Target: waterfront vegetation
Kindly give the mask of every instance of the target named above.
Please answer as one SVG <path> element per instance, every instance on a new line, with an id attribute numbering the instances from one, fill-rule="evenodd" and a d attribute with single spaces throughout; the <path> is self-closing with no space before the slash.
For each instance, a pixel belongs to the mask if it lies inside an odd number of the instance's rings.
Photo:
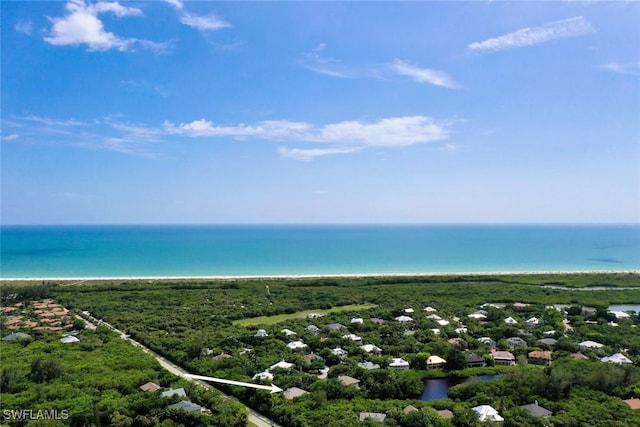
<path id="1" fill-rule="evenodd" d="M 505 418 L 504 426 L 584 426 L 597 421 L 602 426 L 640 425 L 640 412 L 631 410 L 621 399 L 640 397 L 640 320 L 636 314 L 620 319 L 606 310 L 609 304 L 640 304 L 640 275 L 633 273 L 618 274 L 560 274 L 473 276 L 365 277 L 285 279 L 147 281 L 118 281 L 72 285 L 68 283 L 46 283 L 35 286 L 2 285 L 3 302 L 51 297 L 77 314 L 86 310 L 193 373 L 250 382 L 256 374 L 283 360 L 295 364 L 293 369 L 272 368 L 273 382 L 283 389 L 297 387 L 309 392 L 292 400 L 266 391 L 226 386 L 220 388 L 287 427 L 380 425 L 358 419 L 360 411 L 386 413 L 386 424 L 405 427 L 432 426 L 477 426 L 473 405 L 490 404 Z M 178 383 L 174 377 L 162 372 L 153 359 L 118 338 L 92 338 L 106 332 L 83 331 L 89 338 L 80 343 L 97 343 L 93 349 L 65 347 L 52 338 L 55 334 L 34 335 L 27 345 L 2 342 L 2 361 L 13 360 L 19 350 L 28 356 L 10 366 L 20 374 L 17 389 L 2 389 L 2 406 L 24 404 L 25 395 L 40 397 L 27 403 L 41 407 L 52 404 L 54 394 L 31 391 L 53 386 L 64 388 L 76 380 L 78 369 L 102 363 L 102 372 L 83 376 L 87 390 L 85 418 L 71 424 L 93 423 L 96 412 L 105 421 L 109 411 L 128 417 L 131 425 L 148 425 L 136 416 L 158 416 L 149 411 L 138 414 L 130 396 L 145 396 L 135 388 L 146 381 L 159 381 L 163 387 Z M 500 373 L 501 379 L 485 382 L 473 381 L 451 387 L 448 399 L 426 402 L 420 400 L 425 379 Z M 242 420 L 242 411 L 209 391 L 206 399 L 197 400 L 214 411 L 201 422 L 222 426 L 222 415 Z M 36 357 L 47 357 L 46 348 L 51 348 L 65 373 L 39 383 L 29 369 Z M 478 341 L 479 336 L 491 338 L 498 350 L 511 350 L 516 366 L 494 366 L 491 344 Z M 527 363 L 527 354 L 533 350 L 553 350 L 553 360 L 548 367 Z M 536 402 L 555 413 L 549 420 L 533 417 L 518 406 Z M 101 404 L 94 389 L 100 390 L 100 376 L 110 378 L 110 405 Z M 634 364 L 624 366 L 602 362 L 598 359 L 622 351 Z M 598 341 L 604 347 L 582 351 L 587 360 L 573 360 L 581 340 Z M 468 369 L 466 356 L 472 352 L 485 358 L 488 366 Z M 446 359 L 445 366 L 430 370 L 425 361 L 433 354 Z M 485 307 L 486 320 L 467 318 L 485 303 L 493 303 L 498 307 Z M 409 363 L 409 369 L 398 370 L 388 367 L 392 358 L 401 358 Z M 358 387 L 344 385 L 339 378 L 345 375 L 359 380 Z M 442 418 L 435 411 L 449 408 L 455 416 L 452 421 Z M 300 339 L 307 347 L 291 350 L 286 343 Z M 375 344 L 382 353 L 366 353 L 362 344 Z M 364 369 L 357 364 L 366 361 L 380 365 L 380 369 Z M 507 338 L 520 337 L 525 345 L 513 347 Z M 610 288 L 605 290 L 555 289 L 548 286 L 572 288 Z M 118 369 L 135 369 L 136 375 L 119 374 Z M 403 323 L 394 319 L 403 314 L 413 320 Z M 567 304 L 565 313 L 548 305 Z M 443 325 L 430 315 L 435 313 L 450 324 Z M 344 329 L 324 329 L 330 324 L 342 324 Z M 552 345 L 538 340 L 549 337 L 558 341 Z M 311 319 L 299 315 L 311 313 L 324 314 Z M 510 326 L 503 319 L 513 317 L 518 323 Z M 534 316 L 541 321 L 536 325 L 525 322 Z M 320 328 L 316 334 L 307 328 L 312 324 Z M 419 411 L 403 412 L 409 404 Z M 438 310 L 433 313 L 422 310 L 429 306 Z M 363 318 L 363 323 L 352 323 L 353 318 Z M 283 329 L 297 333 L 288 337 Z M 328 367 L 326 379 L 319 376 Z M 355 341 L 345 335 L 361 337 Z M 75 352 L 85 352 L 80 359 Z"/>

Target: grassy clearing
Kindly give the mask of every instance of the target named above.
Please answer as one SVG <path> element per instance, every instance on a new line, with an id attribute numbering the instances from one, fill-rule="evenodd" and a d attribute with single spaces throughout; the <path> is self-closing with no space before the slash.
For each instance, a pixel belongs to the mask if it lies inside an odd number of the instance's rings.
<path id="1" fill-rule="evenodd" d="M 263 316 L 237 320 L 233 322 L 234 325 L 245 326 L 249 326 L 269 324 L 274 324 L 286 320 L 301 318 L 305 318 L 310 314 L 314 313 L 326 315 L 326 314 L 335 312 L 354 311 L 370 309 L 377 306 L 374 304 L 361 304 L 359 305 L 355 305 L 337 306 L 330 309 L 306 310 L 293 313 L 270 316 Z"/>

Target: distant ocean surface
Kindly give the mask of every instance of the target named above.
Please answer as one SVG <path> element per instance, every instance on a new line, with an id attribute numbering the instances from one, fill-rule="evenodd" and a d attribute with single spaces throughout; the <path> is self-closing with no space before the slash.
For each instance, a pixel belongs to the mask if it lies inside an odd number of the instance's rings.
<path id="1" fill-rule="evenodd" d="M 619 271 L 640 270 L 640 225 L 387 225 L 312 225 L 218 226 L 201 225 L 195 226 L 1 226 L 0 278 L 139 277 L 372 274 L 567 271 Z"/>

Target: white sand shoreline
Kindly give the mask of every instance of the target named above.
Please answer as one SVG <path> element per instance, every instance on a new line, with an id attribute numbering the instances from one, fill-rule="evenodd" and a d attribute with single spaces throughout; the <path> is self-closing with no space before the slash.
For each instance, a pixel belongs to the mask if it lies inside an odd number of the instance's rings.
<path id="1" fill-rule="evenodd" d="M 296 274 L 274 275 L 227 275 L 161 276 L 100 276 L 78 277 L 22 277 L 0 278 L 0 282 L 35 281 L 88 281 L 133 280 L 227 280 L 250 279 L 296 279 L 319 278 L 337 278 L 382 277 L 459 276 L 493 276 L 516 275 L 563 275 L 586 274 L 640 274 L 640 270 L 596 270 L 556 271 L 551 270 L 547 271 L 500 271 L 494 272 L 490 271 L 468 272 L 429 272 L 407 273 L 350 273 L 328 274 Z"/>

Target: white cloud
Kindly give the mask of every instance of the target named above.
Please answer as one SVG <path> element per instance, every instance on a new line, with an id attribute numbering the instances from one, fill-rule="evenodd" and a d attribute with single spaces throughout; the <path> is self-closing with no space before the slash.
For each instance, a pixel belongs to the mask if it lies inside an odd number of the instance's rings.
<path id="1" fill-rule="evenodd" d="M 468 48 L 473 51 L 495 51 L 536 45 L 548 42 L 557 39 L 581 36 L 595 32 L 590 22 L 583 17 L 580 16 L 559 21 L 552 22 L 538 27 L 528 28 L 524 28 L 495 38 L 491 38 L 486 40 L 469 44 Z"/>
<path id="2" fill-rule="evenodd" d="M 397 74 L 407 76 L 418 82 L 431 84 L 437 86 L 453 89 L 458 88 L 458 85 L 454 82 L 452 78 L 445 73 L 441 71 L 424 68 L 420 68 L 412 66 L 402 60 L 396 59 L 391 65 L 392 70 Z"/>
<path id="3" fill-rule="evenodd" d="M 119 2 L 105 2 L 87 3 L 82 0 L 72 0 L 66 3 L 65 8 L 68 12 L 67 16 L 49 19 L 53 24 L 48 36 L 44 37 L 45 42 L 58 46 L 69 46 L 87 45 L 90 51 L 103 51 L 111 49 L 117 49 L 121 51 L 126 51 L 136 44 L 149 48 L 159 48 L 162 44 L 131 38 L 121 38 L 111 32 L 106 31 L 103 23 L 97 16 L 102 13 L 112 13 L 118 17 L 135 16 L 142 15 L 142 11 L 138 8 L 122 6 Z"/>
<path id="4" fill-rule="evenodd" d="M 31 35 L 32 33 L 32 22 L 30 21 L 18 21 L 14 26 L 14 30 L 23 33 L 27 35 Z"/>
<path id="5" fill-rule="evenodd" d="M 13 141 L 19 138 L 19 135 L 14 133 L 2 137 L 2 140 L 7 141 Z"/>
<path id="6" fill-rule="evenodd" d="M 294 148 L 280 147 L 278 150 L 280 155 L 297 160 L 306 161 L 310 161 L 317 157 L 339 154 L 346 154 L 355 152 L 361 150 L 361 147 L 341 148 L 320 148 L 306 149 Z"/>
<path id="7" fill-rule="evenodd" d="M 26 120 L 39 123 L 48 126 L 62 127 L 83 126 L 87 123 L 73 119 L 63 120 L 59 120 L 46 117 L 36 116 L 37 115 L 33 115 L 22 118 Z"/>
<path id="8" fill-rule="evenodd" d="M 300 160 L 310 160 L 316 157 L 332 154 L 342 154 L 351 153 L 369 147 L 401 147 L 444 140 L 448 138 L 448 125 L 437 123 L 427 116 L 407 116 L 386 118 L 370 123 L 358 121 L 345 121 L 318 126 L 307 123 L 283 120 L 264 121 L 253 124 L 241 124 L 229 126 L 217 125 L 205 118 L 177 125 L 167 121 L 163 126 L 165 133 L 169 135 L 185 135 L 191 137 L 231 137 L 237 139 L 256 138 L 281 141 L 292 141 L 321 144 L 323 147 L 303 148 L 293 148 L 281 147 L 279 151 L 281 155 Z"/>
<path id="9" fill-rule="evenodd" d="M 180 18 L 180 21 L 184 24 L 202 31 L 213 31 L 225 28 L 231 27 L 231 24 L 212 14 L 205 16 L 196 15 L 188 12 L 184 12 Z"/>
<path id="10" fill-rule="evenodd" d="M 628 75 L 640 75 L 640 61 L 635 62 L 622 63 L 616 62 L 609 62 L 601 67 L 606 70 L 617 74 Z"/>
<path id="11" fill-rule="evenodd" d="M 183 4 L 182 0 L 162 0 L 162 1 L 171 5 L 178 9 L 182 9 L 183 8 Z"/>

